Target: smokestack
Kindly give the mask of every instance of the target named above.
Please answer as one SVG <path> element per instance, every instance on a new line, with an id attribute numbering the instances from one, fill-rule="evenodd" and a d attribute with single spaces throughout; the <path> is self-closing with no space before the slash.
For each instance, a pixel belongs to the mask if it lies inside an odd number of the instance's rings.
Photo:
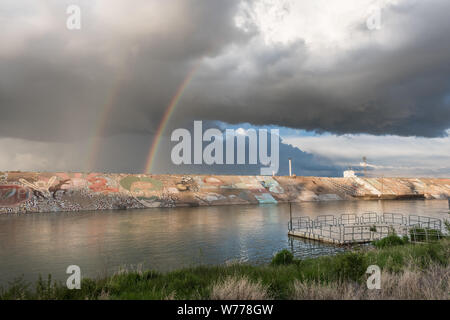
<path id="1" fill-rule="evenodd" d="M 290 157 L 289 159 L 289 175 L 291 178 L 292 174 L 292 161 Z"/>

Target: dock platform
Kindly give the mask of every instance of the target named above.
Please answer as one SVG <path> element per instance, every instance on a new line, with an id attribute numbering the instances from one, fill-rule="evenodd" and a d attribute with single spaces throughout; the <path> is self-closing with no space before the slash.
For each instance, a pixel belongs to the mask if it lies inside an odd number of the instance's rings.
<path id="1" fill-rule="evenodd" d="M 361 215 L 349 214 L 344 214 L 337 218 L 332 215 L 324 215 L 316 217 L 314 220 L 306 216 L 292 218 L 289 224 L 289 235 L 296 237 L 324 242 L 338 245 L 367 243 L 381 239 L 395 232 L 398 236 L 406 236 L 414 242 L 415 239 L 423 239 L 427 240 L 432 238 L 441 236 L 442 222 L 440 219 L 423 216 L 411 215 L 407 218 L 401 214 L 395 213 L 385 213 L 380 215 L 373 212 L 368 212 Z"/>

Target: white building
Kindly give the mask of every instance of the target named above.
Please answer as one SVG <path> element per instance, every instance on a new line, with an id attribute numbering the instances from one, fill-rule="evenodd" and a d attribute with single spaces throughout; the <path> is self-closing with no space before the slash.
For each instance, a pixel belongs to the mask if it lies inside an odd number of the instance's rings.
<path id="1" fill-rule="evenodd" d="M 343 177 L 348 178 L 355 178 L 357 177 L 354 171 L 352 170 L 347 170 L 343 172 Z"/>

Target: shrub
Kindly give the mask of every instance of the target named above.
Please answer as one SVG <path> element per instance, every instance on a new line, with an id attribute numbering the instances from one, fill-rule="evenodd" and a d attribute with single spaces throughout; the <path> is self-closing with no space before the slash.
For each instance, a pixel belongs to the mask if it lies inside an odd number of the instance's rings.
<path id="1" fill-rule="evenodd" d="M 356 281 L 360 280 L 365 273 L 367 268 L 367 264 L 362 253 L 351 252 L 337 256 L 337 260 L 335 266 L 336 270 L 335 270 L 340 280 L 351 280 Z"/>
<path id="2" fill-rule="evenodd" d="M 390 234 L 390 235 L 386 237 L 379 240 L 373 241 L 373 245 L 378 248 L 383 248 L 392 246 L 403 245 L 407 243 L 408 243 L 408 237 L 404 238 L 406 237 L 400 238 L 398 235 L 394 234 Z"/>
<path id="3" fill-rule="evenodd" d="M 450 233 L 450 221 L 446 220 L 444 220 L 444 225 L 447 232 L 448 233 Z"/>
<path id="4" fill-rule="evenodd" d="M 40 274 L 36 285 L 36 293 L 39 298 L 40 299 L 47 300 L 52 298 L 50 297 L 53 297 L 56 286 L 56 284 L 52 283 L 52 279 L 50 273 L 47 278 L 47 280 L 43 280 L 42 276 Z"/>
<path id="5" fill-rule="evenodd" d="M 284 249 L 280 251 L 272 258 L 271 264 L 275 266 L 282 265 L 286 265 L 294 263 L 295 261 L 293 254 L 288 250 L 286 249 Z"/>
<path id="6" fill-rule="evenodd" d="M 14 279 L 13 281 L 9 282 L 9 285 L 7 289 L 0 287 L 0 300 L 17 300 L 30 299 L 31 294 L 29 290 L 30 284 L 25 281 L 23 275 L 19 277 Z"/>

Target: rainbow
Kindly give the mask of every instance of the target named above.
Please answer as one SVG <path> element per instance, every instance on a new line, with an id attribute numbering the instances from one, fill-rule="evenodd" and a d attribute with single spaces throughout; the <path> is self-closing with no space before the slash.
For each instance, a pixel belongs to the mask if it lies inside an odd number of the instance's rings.
<path id="1" fill-rule="evenodd" d="M 181 98 L 186 88 L 192 79 L 197 69 L 197 66 L 192 69 L 184 79 L 174 95 L 165 111 L 163 116 L 156 131 L 151 147 L 149 151 L 145 166 L 144 173 L 148 173 L 151 172 L 155 156 L 159 147 L 161 140 L 162 135 L 167 125 L 169 120 Z"/>
<path id="2" fill-rule="evenodd" d="M 88 144 L 88 151 L 87 156 L 84 167 L 87 172 L 91 172 L 95 165 L 96 161 L 98 157 L 98 153 L 100 149 L 101 139 L 102 135 L 105 130 L 108 119 L 115 102 L 123 79 L 125 78 L 124 67 L 120 66 L 109 91 L 106 97 L 105 102 L 100 110 L 100 113 L 94 126 L 95 130 L 94 134 L 92 134 Z"/>
<path id="3" fill-rule="evenodd" d="M 101 137 L 106 127 L 107 122 L 117 96 L 122 78 L 123 78 L 123 73 L 119 72 L 114 81 L 106 97 L 105 102 L 100 110 L 100 114 L 97 119 L 96 125 L 94 126 L 95 130 L 94 134 L 91 137 L 88 146 L 88 155 L 86 159 L 85 166 L 85 170 L 88 172 L 92 171 L 95 165 L 96 161 L 98 157 L 98 153 L 100 149 Z"/>

